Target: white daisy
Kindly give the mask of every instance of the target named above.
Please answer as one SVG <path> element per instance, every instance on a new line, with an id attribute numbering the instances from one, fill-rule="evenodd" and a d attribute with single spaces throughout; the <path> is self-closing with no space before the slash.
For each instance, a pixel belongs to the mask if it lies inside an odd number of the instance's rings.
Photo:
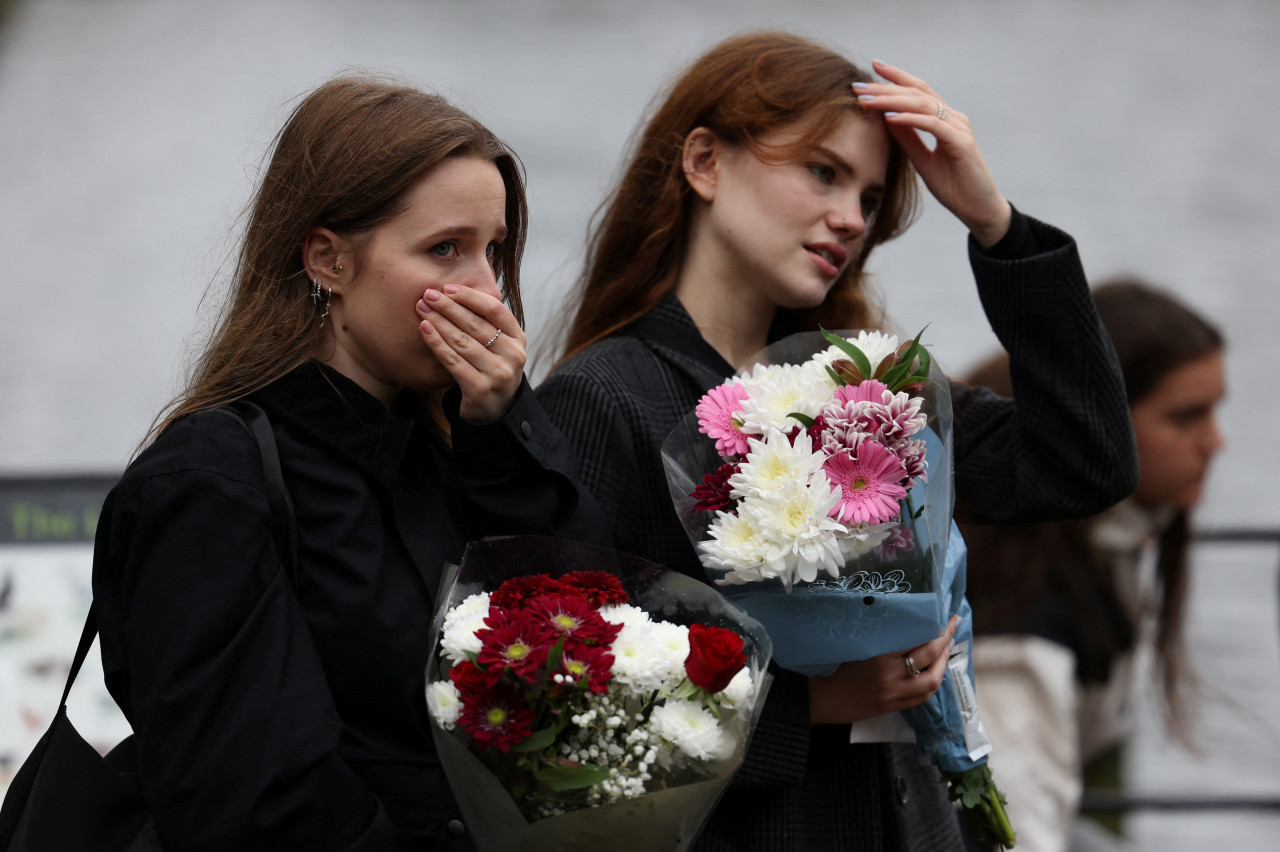
<path id="1" fill-rule="evenodd" d="M 723 706 L 740 710 L 749 710 L 754 696 L 755 685 L 748 667 L 741 668 L 727 686 L 717 695 Z"/>
<path id="2" fill-rule="evenodd" d="M 840 502 L 841 492 L 830 485 L 823 475 L 808 484 L 798 481 L 787 483 L 765 495 L 742 501 L 739 505 L 740 514 L 753 516 L 767 544 L 765 555 L 766 568 L 762 573 L 774 573 L 789 590 L 795 581 L 813 582 L 820 568 L 835 578 L 842 562 L 837 536 L 844 527 L 829 515 Z"/>
<path id="3" fill-rule="evenodd" d="M 656 691 L 671 691 L 684 679 L 684 664 L 689 652 L 688 627 L 665 622 L 636 623 L 626 624 L 612 644 L 611 649 L 615 659 L 612 671 L 614 683 L 638 695 L 646 696 Z"/>

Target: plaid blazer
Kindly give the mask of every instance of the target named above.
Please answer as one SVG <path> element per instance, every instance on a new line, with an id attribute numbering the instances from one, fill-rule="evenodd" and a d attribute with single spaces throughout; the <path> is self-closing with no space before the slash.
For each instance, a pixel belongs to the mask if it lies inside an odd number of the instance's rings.
<path id="1" fill-rule="evenodd" d="M 1124 387 L 1111 343 L 1097 317 L 1073 240 L 1067 234 L 1016 212 L 1009 236 L 987 251 L 970 239 L 969 253 L 983 307 L 1000 341 L 1010 353 L 1017 404 L 985 389 L 953 384 L 957 502 L 973 520 L 998 523 L 1090 516 L 1124 497 L 1137 486 L 1137 456 Z M 962 850 L 959 826 L 934 767 L 920 764 L 912 745 L 848 745 L 847 726 L 810 725 L 806 678 L 774 667 L 775 681 L 743 767 L 694 848 L 705 850 L 804 850 Z M 580 455 L 580 479 L 596 497 L 611 525 L 617 547 L 706 580 L 695 553 L 673 509 L 660 456 L 661 443 L 707 390 L 734 372 L 703 338 L 677 298 L 672 294 L 644 318 L 566 361 L 537 390 L 542 405 Z"/>

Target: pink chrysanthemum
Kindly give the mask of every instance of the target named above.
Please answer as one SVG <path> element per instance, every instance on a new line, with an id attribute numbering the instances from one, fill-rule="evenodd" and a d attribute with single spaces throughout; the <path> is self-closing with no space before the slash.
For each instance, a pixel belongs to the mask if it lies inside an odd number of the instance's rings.
<path id="1" fill-rule="evenodd" d="M 739 430 L 740 422 L 735 419 L 736 413 L 741 411 L 741 402 L 750 395 L 742 384 L 733 383 L 717 386 L 704 395 L 696 408 L 700 426 L 698 430 L 715 440 L 717 451 L 724 456 L 743 455 L 749 450 L 748 438 Z"/>
<path id="2" fill-rule="evenodd" d="M 879 523 L 890 520 L 897 516 L 900 510 L 897 500 L 905 496 L 907 490 L 902 484 L 905 474 L 903 466 L 896 456 L 874 441 L 865 441 L 860 445 L 856 459 L 846 453 L 839 453 L 828 458 L 823 466 L 824 472 L 832 484 L 841 489 L 841 499 L 829 515 L 844 523 Z"/>

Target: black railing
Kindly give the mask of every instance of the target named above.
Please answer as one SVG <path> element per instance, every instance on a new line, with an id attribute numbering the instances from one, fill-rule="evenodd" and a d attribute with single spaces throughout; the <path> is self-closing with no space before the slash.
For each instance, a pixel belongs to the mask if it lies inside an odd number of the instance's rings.
<path id="1" fill-rule="evenodd" d="M 1178 811 L 1183 812 L 1238 811 L 1257 813 L 1280 811 L 1280 795 L 1238 796 L 1128 795 L 1109 791 L 1085 790 L 1081 802 L 1081 811 L 1092 814 L 1110 814 L 1140 811 Z M 1210 528 L 1197 531 L 1194 537 L 1195 543 L 1217 545 L 1226 544 L 1247 545 L 1269 544 L 1277 546 L 1277 612 L 1280 613 L 1280 529 L 1242 528 Z"/>

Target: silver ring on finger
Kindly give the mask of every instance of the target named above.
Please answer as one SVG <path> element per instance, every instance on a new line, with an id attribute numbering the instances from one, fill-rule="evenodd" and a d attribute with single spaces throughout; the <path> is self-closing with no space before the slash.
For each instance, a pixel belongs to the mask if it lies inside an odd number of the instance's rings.
<path id="1" fill-rule="evenodd" d="M 910 677 L 915 678 L 922 674 L 916 666 L 912 656 L 906 655 L 903 659 L 905 667 Z"/>
<path id="2" fill-rule="evenodd" d="M 939 102 L 937 116 L 940 121 L 946 121 L 949 114 L 949 109 L 941 103 Z"/>
<path id="3" fill-rule="evenodd" d="M 503 332 L 501 328 L 499 328 L 492 338 L 486 343 L 484 345 L 485 348 L 490 348 L 496 342 Z"/>

